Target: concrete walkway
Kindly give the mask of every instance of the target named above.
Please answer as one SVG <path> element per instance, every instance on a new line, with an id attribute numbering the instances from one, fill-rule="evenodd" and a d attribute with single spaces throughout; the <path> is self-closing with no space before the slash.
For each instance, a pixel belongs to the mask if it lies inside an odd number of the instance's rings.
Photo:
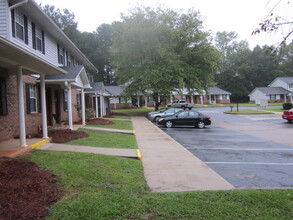
<path id="1" fill-rule="evenodd" d="M 77 152 L 88 153 L 101 154 L 106 155 L 123 157 L 134 158 L 138 158 L 138 154 L 137 149 L 129 149 L 111 148 L 91 147 L 87 146 L 69 145 L 52 143 L 48 143 L 44 145 L 38 148 L 38 149 L 43 150 L 47 150 L 66 151 Z"/>
<path id="2" fill-rule="evenodd" d="M 108 128 L 96 127 L 85 126 L 81 128 L 83 128 L 84 129 L 95 130 L 106 131 L 113 132 L 122 133 L 129 134 L 133 134 L 136 133 L 132 130 L 129 130 L 115 129 Z"/>
<path id="3" fill-rule="evenodd" d="M 136 138 L 142 157 L 142 161 L 144 169 L 144 174 L 147 182 L 152 191 L 157 192 L 177 192 L 203 190 L 228 190 L 233 189 L 233 186 L 191 153 L 169 136 L 144 117 L 131 117 L 136 134 Z"/>

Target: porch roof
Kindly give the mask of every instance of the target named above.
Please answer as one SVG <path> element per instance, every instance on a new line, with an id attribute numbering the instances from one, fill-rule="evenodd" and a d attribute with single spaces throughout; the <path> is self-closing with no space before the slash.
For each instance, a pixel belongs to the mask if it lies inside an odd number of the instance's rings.
<path id="1" fill-rule="evenodd" d="M 22 66 L 23 70 L 23 74 L 60 74 L 62 75 L 67 73 L 67 71 L 55 66 L 43 59 L 37 56 L 14 43 L 0 36 L 0 66 L 9 70 L 12 70 L 14 74 L 17 66 Z"/>
<path id="2" fill-rule="evenodd" d="M 209 87 L 208 90 L 208 94 L 215 95 L 231 95 L 231 93 L 222 89 L 221 89 L 217 87 Z"/>
<path id="3" fill-rule="evenodd" d="M 91 88 L 84 66 L 65 66 L 60 68 L 67 72 L 69 73 L 65 75 L 58 74 L 56 75 L 46 75 L 45 78 L 45 82 L 51 84 L 63 84 L 67 82 L 72 82 L 74 86 L 81 88 Z"/>
<path id="4" fill-rule="evenodd" d="M 121 96 L 123 92 L 123 88 L 120 86 L 105 86 L 105 89 L 113 96 Z"/>
<path id="5" fill-rule="evenodd" d="M 99 94 L 105 93 L 105 87 L 103 83 L 104 82 L 94 82 L 90 83 L 91 88 L 85 90 L 85 93 L 92 94 L 98 93 Z"/>

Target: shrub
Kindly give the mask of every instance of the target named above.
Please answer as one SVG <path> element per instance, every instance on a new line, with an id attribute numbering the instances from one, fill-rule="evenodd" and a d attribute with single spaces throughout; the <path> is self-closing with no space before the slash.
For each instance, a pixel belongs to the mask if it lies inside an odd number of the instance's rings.
<path id="1" fill-rule="evenodd" d="M 293 106 L 293 104 L 291 103 L 284 103 L 283 106 L 283 110 L 290 110 Z"/>

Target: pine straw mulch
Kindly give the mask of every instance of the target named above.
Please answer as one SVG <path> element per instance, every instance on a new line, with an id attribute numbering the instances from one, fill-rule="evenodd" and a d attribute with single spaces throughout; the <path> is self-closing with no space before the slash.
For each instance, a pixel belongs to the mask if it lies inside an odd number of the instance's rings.
<path id="1" fill-rule="evenodd" d="M 29 162 L 16 158 L 0 157 L 0 220 L 13 220 L 17 219 L 20 220 L 43 219 L 47 214 L 49 206 L 59 200 L 63 196 L 64 192 L 62 188 L 56 184 L 56 177 L 49 172 L 40 170 L 39 166 L 33 162 Z"/>
<path id="2" fill-rule="evenodd" d="M 80 131 L 76 131 L 68 129 L 54 129 L 49 131 L 48 136 L 51 137 L 51 143 L 64 143 L 73 140 L 81 138 L 88 137 L 88 135 L 86 132 Z"/>

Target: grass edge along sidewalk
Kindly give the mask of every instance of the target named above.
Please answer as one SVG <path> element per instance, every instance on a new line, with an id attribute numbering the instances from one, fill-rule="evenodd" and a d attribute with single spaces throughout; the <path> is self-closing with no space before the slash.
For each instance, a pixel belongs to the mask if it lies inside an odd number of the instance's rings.
<path id="1" fill-rule="evenodd" d="M 217 191 L 206 191 L 175 193 L 154 193 L 149 190 L 145 181 L 141 161 L 125 158 L 120 158 L 102 155 L 76 153 L 68 152 L 57 152 L 36 150 L 24 157 L 26 159 L 38 163 L 42 169 L 49 170 L 58 177 L 58 184 L 64 187 L 66 193 L 64 197 L 49 208 L 49 215 L 47 219 L 259 219 L 292 219 L 293 215 L 292 210 L 293 190 L 253 190 Z"/>

